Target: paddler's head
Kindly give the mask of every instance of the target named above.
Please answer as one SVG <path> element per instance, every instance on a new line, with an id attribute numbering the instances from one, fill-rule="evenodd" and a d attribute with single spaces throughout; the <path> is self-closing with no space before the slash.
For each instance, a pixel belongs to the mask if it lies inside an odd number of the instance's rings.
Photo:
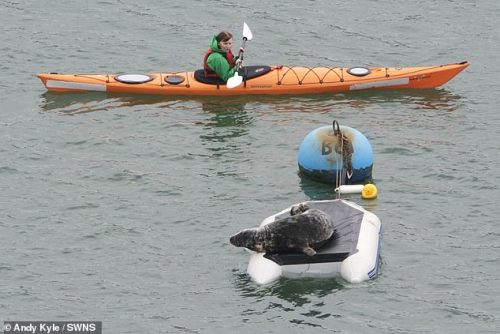
<path id="1" fill-rule="evenodd" d="M 222 51 L 227 52 L 231 50 L 233 43 L 232 37 L 233 37 L 231 33 L 226 31 L 224 31 L 219 33 L 216 37 L 217 43 L 217 45 Z"/>

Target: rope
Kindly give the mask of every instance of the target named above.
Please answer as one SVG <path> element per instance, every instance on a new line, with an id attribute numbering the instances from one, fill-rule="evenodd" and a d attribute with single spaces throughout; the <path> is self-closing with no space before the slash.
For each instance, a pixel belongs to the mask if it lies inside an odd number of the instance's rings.
<path id="1" fill-rule="evenodd" d="M 386 67 L 382 69 L 380 76 L 364 78 L 357 77 L 351 80 L 344 78 L 344 68 L 332 67 L 323 67 L 291 66 L 282 66 L 277 68 L 277 84 L 290 86 L 301 85 L 332 84 L 340 82 L 349 82 L 353 81 L 358 82 L 369 82 L 374 79 L 393 78 L 393 79 L 417 75 L 422 72 L 441 67 L 442 65 L 439 66 L 427 67 L 400 74 L 389 74 L 390 68 Z M 299 68 L 301 71 L 305 70 L 304 74 L 300 76 L 298 72 Z M 284 83 L 286 77 L 288 79 L 288 83 Z M 307 77 L 309 82 L 304 83 Z M 321 76 L 321 71 L 326 71 Z"/>
<path id="2" fill-rule="evenodd" d="M 336 159 L 336 188 L 339 188 L 342 184 L 342 173 L 340 168 L 343 163 L 343 156 L 344 155 L 340 154 L 340 159 Z M 333 135 L 338 139 L 342 140 L 342 134 L 341 132 L 339 123 L 335 120 L 333 122 Z M 337 199 L 340 199 L 340 192 L 341 191 L 337 192 Z M 342 150 L 343 144 L 342 146 L 341 144 L 341 152 Z M 337 151 L 336 148 L 335 151 Z"/>
<path id="3" fill-rule="evenodd" d="M 294 75 L 297 82 L 295 83 L 289 83 L 284 85 L 302 85 L 305 78 L 312 74 L 316 78 L 317 82 L 307 83 L 310 84 L 317 84 L 341 82 L 343 81 L 343 75 L 339 75 L 336 71 L 337 68 L 325 67 L 317 68 L 319 67 L 311 67 L 303 66 L 299 67 L 295 66 L 288 66 L 281 76 L 281 78 L 278 73 L 278 84 L 282 84 L 285 77 L 290 73 Z M 326 76 L 330 73 L 333 73 L 338 77 L 339 81 L 332 80 L 328 81 L 325 81 Z M 300 78 L 294 67 L 298 69 L 298 68 L 303 69 L 308 69 Z M 322 77 L 315 71 L 320 70 L 328 69 Z"/>
<path id="4" fill-rule="evenodd" d="M 107 80 L 105 80 L 98 78 L 95 77 L 95 74 L 75 74 L 72 76 L 77 77 L 79 77 L 91 79 L 97 81 L 104 82 L 108 83 L 109 81 L 109 74 L 106 74 Z"/>
<path id="5" fill-rule="evenodd" d="M 352 166 L 352 159 L 353 149 L 351 141 L 344 135 L 340 129 L 339 123 L 335 119 L 333 122 L 333 134 L 337 139 L 335 147 L 335 152 L 339 154 L 339 159 L 336 159 L 336 188 L 341 186 L 345 178 L 350 179 L 353 173 Z M 340 198 L 340 192 L 338 192 L 336 197 Z"/>

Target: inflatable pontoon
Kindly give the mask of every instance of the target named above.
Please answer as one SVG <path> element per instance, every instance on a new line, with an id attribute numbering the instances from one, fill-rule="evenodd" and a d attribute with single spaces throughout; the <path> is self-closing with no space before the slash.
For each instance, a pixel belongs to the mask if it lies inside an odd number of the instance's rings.
<path id="1" fill-rule="evenodd" d="M 247 270 L 252 280 L 259 284 L 267 284 L 277 279 L 281 276 L 290 277 L 340 277 L 351 283 L 359 283 L 370 279 L 376 276 L 378 269 L 381 228 L 381 223 L 376 215 L 351 202 L 340 199 L 336 200 L 316 201 L 303 202 L 311 208 L 317 208 L 331 215 L 336 224 L 335 232 L 326 245 L 320 248 L 313 257 L 300 252 L 280 253 L 259 253 L 248 250 L 251 254 Z M 282 211 L 265 219 L 261 224 L 261 227 L 276 220 L 284 218 L 290 215 L 291 206 Z"/>

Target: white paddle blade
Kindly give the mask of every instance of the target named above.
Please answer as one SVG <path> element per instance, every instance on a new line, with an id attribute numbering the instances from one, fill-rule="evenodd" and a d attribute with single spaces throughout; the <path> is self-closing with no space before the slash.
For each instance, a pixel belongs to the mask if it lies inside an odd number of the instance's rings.
<path id="1" fill-rule="evenodd" d="M 253 37 L 253 35 L 250 29 L 246 23 L 244 21 L 243 28 L 243 38 L 245 38 L 250 41 Z"/>
<path id="2" fill-rule="evenodd" d="M 226 87 L 230 89 L 237 87 L 242 83 L 243 79 L 238 73 L 235 73 L 235 75 L 233 77 L 229 78 L 227 82 Z"/>

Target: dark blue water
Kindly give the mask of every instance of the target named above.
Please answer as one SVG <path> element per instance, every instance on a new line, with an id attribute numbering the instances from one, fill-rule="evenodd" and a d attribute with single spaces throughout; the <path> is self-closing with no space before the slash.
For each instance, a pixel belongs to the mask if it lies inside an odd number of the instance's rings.
<path id="1" fill-rule="evenodd" d="M 500 326 L 498 209 L 500 169 L 497 64 L 500 47 L 498 19 L 500 7 L 497 1 L 377 1 L 341 2 L 319 1 L 268 3 L 257 2 L 191 1 L 173 4 L 163 1 L 121 1 L 0 1 L 0 141 L 0 320 L 102 320 L 105 333 L 299 333 L 496 333 Z M 264 218 L 302 200 L 335 198 L 332 187 L 299 178 L 296 156 L 301 140 L 311 131 L 334 120 L 363 132 L 374 148 L 374 177 L 380 196 L 371 202 L 354 195 L 345 197 L 376 213 L 383 223 L 380 276 L 358 286 L 334 279 L 280 280 L 268 286 L 257 286 L 245 275 L 248 253 L 229 245 L 228 237 L 241 229 L 258 225 Z M 351 66 L 419 66 L 471 61 L 471 66 L 443 87 L 431 90 L 288 97 L 170 98 L 47 93 L 34 74 L 41 72 L 96 73 L 179 71 L 198 68 L 211 35 L 226 28 L 239 37 L 243 20 L 248 23 L 254 35 L 245 52 L 248 64 Z"/>

